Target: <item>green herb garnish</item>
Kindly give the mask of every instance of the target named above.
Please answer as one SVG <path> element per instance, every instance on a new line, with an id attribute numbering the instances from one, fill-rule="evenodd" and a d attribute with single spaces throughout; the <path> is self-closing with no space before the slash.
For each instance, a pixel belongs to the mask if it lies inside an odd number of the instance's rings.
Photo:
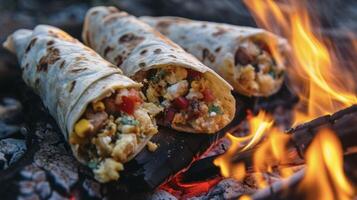
<path id="1" fill-rule="evenodd" d="M 223 114 L 223 113 L 220 107 L 215 105 L 211 105 L 210 107 L 209 105 L 209 108 L 208 112 L 210 113 L 215 112 L 217 114 Z"/>
<path id="2" fill-rule="evenodd" d="M 156 83 L 160 81 L 162 79 L 167 75 L 167 72 L 163 70 L 160 71 L 153 76 L 149 78 L 152 82 Z"/>
<path id="3" fill-rule="evenodd" d="M 98 162 L 94 161 L 88 161 L 90 162 L 86 165 L 90 168 L 93 169 L 97 169 L 98 165 Z"/>
<path id="4" fill-rule="evenodd" d="M 121 118 L 120 121 L 122 124 L 127 125 L 133 125 L 135 126 L 139 124 L 139 121 L 136 120 L 130 117 L 126 116 L 125 116 Z"/>

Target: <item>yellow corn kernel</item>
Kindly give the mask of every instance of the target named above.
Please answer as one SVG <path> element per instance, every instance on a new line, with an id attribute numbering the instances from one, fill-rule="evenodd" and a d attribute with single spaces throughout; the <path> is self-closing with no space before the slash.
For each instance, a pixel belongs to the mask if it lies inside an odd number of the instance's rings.
<path id="1" fill-rule="evenodd" d="M 150 141 L 147 143 L 147 147 L 150 152 L 152 152 L 157 151 L 155 150 L 159 147 L 158 146 L 157 144 Z"/>
<path id="2" fill-rule="evenodd" d="M 76 123 L 74 128 L 75 132 L 79 137 L 84 138 L 88 133 L 92 131 L 94 127 L 93 126 L 89 121 L 85 119 L 82 119 Z"/>
<path id="3" fill-rule="evenodd" d="M 103 102 L 101 101 L 97 101 L 99 102 L 93 102 L 92 105 L 93 110 L 96 112 L 104 111 L 105 110 L 105 106 Z"/>

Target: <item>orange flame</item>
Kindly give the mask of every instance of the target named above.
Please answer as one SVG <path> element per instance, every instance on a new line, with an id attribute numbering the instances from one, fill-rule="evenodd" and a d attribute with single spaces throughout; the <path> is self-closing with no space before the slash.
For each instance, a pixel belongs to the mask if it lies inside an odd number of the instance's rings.
<path id="1" fill-rule="evenodd" d="M 232 177 L 238 180 L 242 180 L 246 174 L 246 169 L 244 163 L 232 163 L 231 159 L 237 153 L 246 151 L 258 145 L 260 145 L 258 149 L 254 152 L 253 156 L 254 172 L 272 172 L 274 167 L 277 166 L 287 160 L 286 145 L 290 138 L 291 137 L 273 126 L 273 118 L 263 111 L 260 111 L 258 115 L 253 117 L 248 118 L 250 133 L 248 136 L 242 137 L 236 137 L 229 133 L 227 136 L 231 143 L 231 145 L 227 152 L 223 155 L 214 160 L 214 164 L 220 167 L 221 173 L 224 177 Z M 255 177 L 258 187 L 266 187 L 266 182 L 261 173 L 257 173 Z M 286 169 L 278 169 L 281 175 L 284 177 L 291 175 L 292 171 Z"/>
<path id="2" fill-rule="evenodd" d="M 229 133 L 227 134 L 227 138 L 231 141 L 231 145 L 227 152 L 221 156 L 214 160 L 214 164 L 220 167 L 221 173 L 224 177 L 232 177 L 238 180 L 242 180 L 245 176 L 245 166 L 243 163 L 233 164 L 231 161 L 232 156 L 238 152 L 242 152 L 247 150 L 259 143 L 263 137 L 265 132 L 273 125 L 273 119 L 264 112 L 260 111 L 257 116 L 253 117 L 249 117 L 248 121 L 250 129 L 250 134 L 244 137 L 236 137 Z"/>
<path id="3" fill-rule="evenodd" d="M 278 3 L 272 0 L 243 0 L 252 12 L 258 24 L 263 27 L 288 39 L 292 47 L 288 59 L 290 65 L 287 70 L 292 88 L 297 92 L 301 100 L 295 111 L 295 124 L 307 121 L 326 114 L 330 114 L 339 110 L 357 103 L 356 82 L 351 70 L 343 66 L 341 58 L 334 50 L 332 42 L 314 33 L 311 20 L 306 10 L 306 1 L 286 1 L 290 4 Z M 237 178 L 241 180 L 246 172 L 244 165 L 231 164 L 231 159 L 234 154 L 245 151 L 260 144 L 253 156 L 254 171 L 263 173 L 273 171 L 275 167 L 287 160 L 286 149 L 287 144 L 290 139 L 288 135 L 273 127 L 273 120 L 264 113 L 249 120 L 251 134 L 243 138 L 237 138 L 230 134 L 228 136 L 232 144 L 227 153 L 213 161 L 216 165 L 221 167 L 222 175 Z M 326 142 L 320 142 L 322 151 L 312 147 L 308 154 L 308 161 L 309 169 L 304 182 L 308 180 L 319 179 L 318 175 L 332 178 L 320 181 L 318 185 L 313 185 L 323 190 L 332 188 L 335 194 L 337 189 L 338 197 L 344 198 L 344 194 L 351 194 L 351 187 L 344 177 L 342 166 L 342 155 L 341 148 L 334 138 L 328 133 L 324 133 L 328 138 Z M 263 176 L 257 176 L 258 187 L 265 187 L 267 184 Z M 292 174 L 292 170 L 278 169 L 282 176 L 286 177 Z M 283 55 L 276 55 L 278 49 L 272 49 L 274 58 L 278 60 Z M 355 51 L 357 50 L 357 40 L 353 40 Z M 330 163 L 334 163 L 336 170 L 332 170 Z M 315 160 L 319 160 L 325 164 L 318 165 Z M 270 48 L 275 48 L 273 44 L 268 44 Z M 324 167 L 322 172 L 320 167 Z M 326 194 L 328 198 L 329 199 L 330 195 Z"/>
<path id="4" fill-rule="evenodd" d="M 354 192 L 343 171 L 343 154 L 342 147 L 336 135 L 329 130 L 323 130 L 318 133 L 306 152 L 307 164 L 307 169 L 304 177 L 299 186 L 299 190 L 305 195 L 307 200 L 331 200 L 335 199 L 344 200 L 351 199 Z"/>
<path id="5" fill-rule="evenodd" d="M 312 22 L 309 14 L 307 11 L 307 1 L 286 1 L 278 3 L 277 1 L 269 0 L 245 0 L 244 2 L 253 14 L 257 22 L 260 26 L 284 37 L 287 38 L 291 46 L 288 71 L 291 86 L 298 94 L 301 100 L 295 111 L 295 124 L 307 121 L 326 114 L 330 114 L 339 110 L 357 103 L 357 90 L 354 70 L 356 63 L 350 70 L 344 66 L 344 61 L 335 49 L 332 42 L 318 34 L 313 27 L 318 27 L 318 23 Z M 317 139 L 311 147 L 307 155 L 309 169 L 306 175 L 303 186 L 307 188 L 311 187 L 307 192 L 315 193 L 311 188 L 315 188 L 318 194 L 310 199 L 343 199 L 351 194 L 351 187 L 345 178 L 343 171 L 342 154 L 341 146 L 335 136 L 326 130 L 323 134 L 319 134 Z M 356 52 L 356 39 L 351 40 L 351 50 Z M 357 63 L 354 57 L 352 62 Z M 326 141 L 322 141 L 322 135 Z M 325 190 L 330 192 L 324 193 Z M 320 178 L 322 176 L 326 178 Z"/>
<path id="6" fill-rule="evenodd" d="M 287 144 L 290 140 L 290 136 L 286 134 L 274 127 L 274 128 L 270 129 L 267 135 L 267 137 L 257 149 L 254 153 L 253 157 L 254 171 L 259 172 L 256 176 L 256 180 L 258 187 L 262 188 L 268 186 L 265 180 L 264 173 L 270 172 L 274 171 L 273 167 L 276 167 L 288 160 L 289 160 L 287 152 Z M 288 168 L 282 168 L 280 169 L 276 169 L 282 177 L 287 177 L 292 175 L 293 171 Z"/>
<path id="7" fill-rule="evenodd" d="M 357 103 L 356 89 L 357 89 L 354 77 L 352 71 L 341 66 L 343 62 L 336 52 L 331 51 L 333 48 L 332 43 L 314 33 L 312 29 L 312 24 L 306 9 L 306 1 L 288 1 L 289 4 L 277 3 L 271 0 L 244 0 L 245 3 L 252 12 L 258 24 L 258 25 L 287 38 L 291 45 L 291 55 L 290 62 L 291 66 L 288 67 L 288 74 L 291 81 L 291 87 L 297 91 L 301 101 L 295 114 L 295 124 L 310 120 L 325 114 L 330 114 L 339 110 Z M 301 108 L 307 108 L 307 110 L 301 110 Z M 356 43 L 356 39 L 352 41 Z"/>

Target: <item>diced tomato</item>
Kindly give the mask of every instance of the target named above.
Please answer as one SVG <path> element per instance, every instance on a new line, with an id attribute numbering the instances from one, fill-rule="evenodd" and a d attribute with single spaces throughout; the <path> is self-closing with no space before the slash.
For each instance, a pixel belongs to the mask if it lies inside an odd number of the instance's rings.
<path id="1" fill-rule="evenodd" d="M 119 105 L 119 110 L 123 111 L 129 114 L 133 114 L 136 106 L 141 104 L 142 103 L 142 99 L 140 97 L 138 91 L 134 90 L 136 89 L 131 89 L 128 94 L 127 96 L 122 96 L 122 101 Z"/>
<path id="2" fill-rule="evenodd" d="M 189 104 L 189 101 L 184 97 L 179 97 L 175 99 L 174 98 L 173 104 L 174 102 L 175 107 L 179 109 L 184 109 L 188 108 Z"/>
<path id="3" fill-rule="evenodd" d="M 201 72 L 196 71 L 191 69 L 188 69 L 188 79 L 192 79 L 190 80 L 195 79 L 197 79 L 201 77 Z"/>
<path id="4" fill-rule="evenodd" d="M 206 102 L 210 102 L 214 101 L 215 97 L 210 89 L 207 88 L 203 90 L 202 93 L 204 97 L 204 101 Z"/>
<path id="5" fill-rule="evenodd" d="M 164 124 L 169 125 L 170 125 L 174 118 L 176 112 L 173 108 L 169 108 L 165 110 L 165 113 Z"/>
<path id="6" fill-rule="evenodd" d="M 134 89 L 131 89 L 129 92 L 128 98 L 129 98 L 136 103 L 142 103 L 142 99 L 141 99 L 138 91 Z"/>
<path id="7" fill-rule="evenodd" d="M 119 108 L 120 110 L 129 114 L 133 114 L 135 109 L 136 103 L 136 102 L 131 99 L 131 98 L 127 96 L 123 96 L 122 98 L 122 102 L 119 106 Z"/>

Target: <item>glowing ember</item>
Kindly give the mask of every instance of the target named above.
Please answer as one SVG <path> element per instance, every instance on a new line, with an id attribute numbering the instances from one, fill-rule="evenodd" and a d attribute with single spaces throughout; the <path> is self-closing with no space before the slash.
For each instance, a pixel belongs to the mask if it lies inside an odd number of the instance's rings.
<path id="1" fill-rule="evenodd" d="M 180 199 L 186 199 L 199 196 L 208 192 L 211 188 L 219 183 L 222 179 L 221 177 L 216 177 L 212 179 L 205 181 L 186 183 L 185 183 L 181 180 L 181 176 L 179 176 L 183 174 L 179 174 L 172 179 L 168 182 L 159 187 Z"/>
<path id="2" fill-rule="evenodd" d="M 354 192 L 343 171 L 343 153 L 341 144 L 335 134 L 328 130 L 322 130 L 315 138 L 309 147 L 306 154 L 307 162 L 307 169 L 304 178 L 299 186 L 299 190 L 305 195 L 304 199 L 311 200 L 331 200 L 335 199 L 344 200 L 351 199 Z"/>

